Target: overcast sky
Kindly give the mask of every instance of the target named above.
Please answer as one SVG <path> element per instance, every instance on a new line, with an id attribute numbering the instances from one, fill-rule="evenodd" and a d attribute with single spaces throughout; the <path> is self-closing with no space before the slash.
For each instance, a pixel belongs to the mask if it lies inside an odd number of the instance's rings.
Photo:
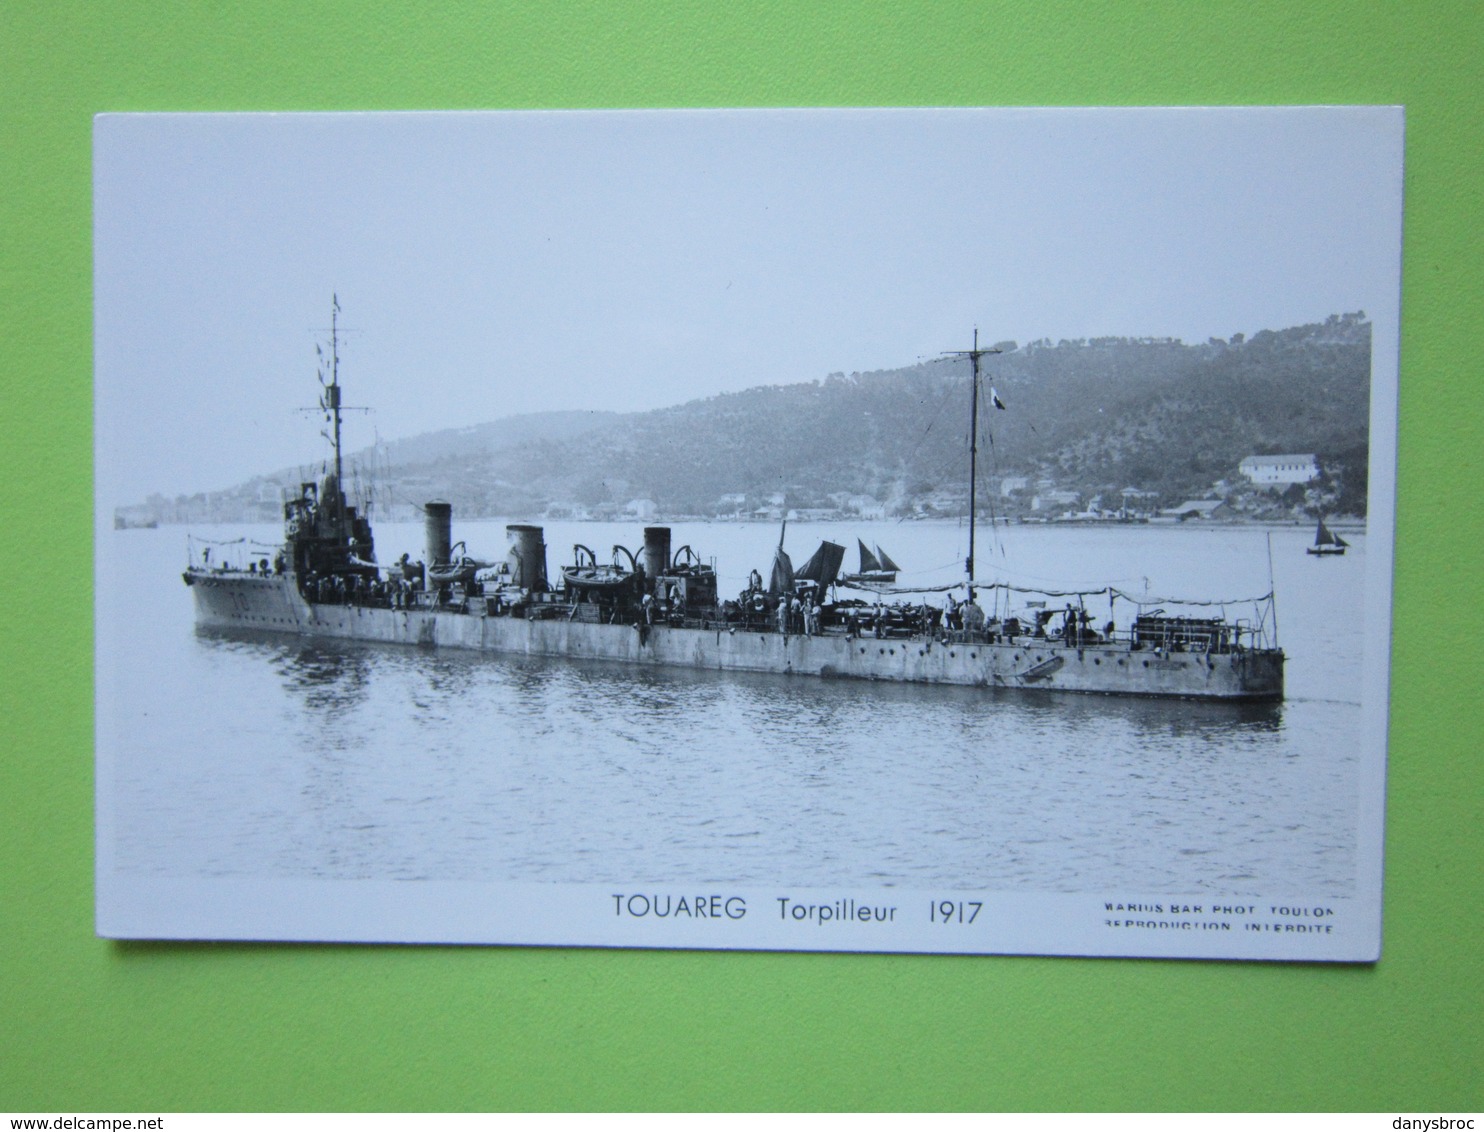
<path id="1" fill-rule="evenodd" d="M 967 344 L 976 325 L 985 340 L 1158 335 L 1193 341 L 1309 322 L 1354 309 L 1394 320 L 1399 274 L 1401 114 L 1391 109 L 1356 108 L 1169 111 L 849 111 L 268 115 L 104 115 L 95 122 L 95 334 L 100 506 L 227 486 L 260 472 L 319 460 L 318 423 L 293 412 L 316 398 L 315 360 L 336 292 L 350 333 L 342 352 L 347 402 L 376 409 L 350 421 L 349 446 L 552 408 L 643 410 L 741 388 L 901 366 Z"/>

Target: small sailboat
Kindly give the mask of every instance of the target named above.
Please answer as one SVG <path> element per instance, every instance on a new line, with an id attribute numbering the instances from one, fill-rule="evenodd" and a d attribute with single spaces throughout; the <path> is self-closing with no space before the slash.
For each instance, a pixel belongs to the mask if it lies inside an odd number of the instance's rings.
<path id="1" fill-rule="evenodd" d="M 1343 555 L 1349 544 L 1327 527 L 1322 518 L 1318 519 L 1314 545 L 1306 549 L 1309 555 Z"/>
<path id="2" fill-rule="evenodd" d="M 860 567 L 858 572 L 844 576 L 841 580 L 844 584 L 865 585 L 890 585 L 895 583 L 900 568 L 878 544 L 873 551 L 867 548 L 863 541 L 858 540 Z"/>

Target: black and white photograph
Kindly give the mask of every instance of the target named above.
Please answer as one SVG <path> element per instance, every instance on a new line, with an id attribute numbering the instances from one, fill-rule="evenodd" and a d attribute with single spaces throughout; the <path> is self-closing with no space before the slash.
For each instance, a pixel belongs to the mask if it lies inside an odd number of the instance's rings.
<path id="1" fill-rule="evenodd" d="M 1370 961 L 1380 954 L 1401 251 L 1403 112 L 1394 106 L 103 115 L 94 121 L 97 932 L 105 937 Z"/>

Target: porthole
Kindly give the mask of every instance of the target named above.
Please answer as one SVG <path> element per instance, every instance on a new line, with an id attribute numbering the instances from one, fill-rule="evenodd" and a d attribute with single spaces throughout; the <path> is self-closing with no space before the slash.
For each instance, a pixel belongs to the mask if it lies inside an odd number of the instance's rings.
<path id="1" fill-rule="evenodd" d="M 977 659 L 977 653 L 971 653 L 970 655 L 970 659 Z"/>
<path id="2" fill-rule="evenodd" d="M 1146 660 L 1142 662 L 1144 668 L 1148 668 L 1150 663 Z"/>

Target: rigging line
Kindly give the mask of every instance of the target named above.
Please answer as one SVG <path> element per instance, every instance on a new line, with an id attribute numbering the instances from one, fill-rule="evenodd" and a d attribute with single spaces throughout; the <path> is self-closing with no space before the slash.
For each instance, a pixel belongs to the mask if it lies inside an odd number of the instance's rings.
<path id="1" fill-rule="evenodd" d="M 950 561 L 933 566 L 911 571 L 905 570 L 899 571 L 900 574 L 906 576 L 915 576 L 940 572 L 946 570 L 955 568 L 961 565 L 960 559 L 955 559 Z"/>
<path id="2" fill-rule="evenodd" d="M 944 480 L 952 479 L 956 482 L 961 482 L 959 478 L 962 474 L 961 463 L 963 457 L 961 451 L 956 451 L 946 455 L 939 463 L 924 471 L 924 477 L 930 481 L 936 490 Z M 939 416 L 957 391 L 951 387 L 946 387 L 940 397 Z M 967 448 L 970 438 L 970 429 L 965 429 L 961 435 L 963 442 L 962 448 Z M 898 518 L 897 526 L 913 516 L 905 515 Z M 933 359 L 941 361 L 950 361 L 953 359 Z"/>
<path id="3" fill-rule="evenodd" d="M 391 501 L 404 503 L 409 507 L 425 515 L 427 514 L 425 505 L 414 502 L 410 497 L 403 495 L 388 483 L 383 489 L 384 493 Z"/>
<path id="4" fill-rule="evenodd" d="M 914 456 L 941 417 L 944 409 L 948 404 L 953 390 L 945 385 L 938 397 L 938 404 L 928 424 L 921 435 L 908 453 L 908 458 Z M 919 403 L 927 399 L 923 398 Z"/>
<path id="5" fill-rule="evenodd" d="M 992 589 L 1051 598 L 1070 597 L 1082 598 L 1112 595 L 1137 606 L 1215 607 L 1229 605 L 1257 604 L 1270 601 L 1274 595 L 1270 592 L 1260 596 L 1237 599 L 1202 600 L 1129 594 L 1115 586 L 1081 589 L 1059 589 L 1017 586 L 1000 581 L 981 581 L 976 579 L 973 584 L 976 589 Z M 965 583 L 961 581 L 935 586 L 905 587 L 882 587 L 872 591 L 885 595 L 901 595 L 950 592 L 964 587 Z"/>
<path id="6" fill-rule="evenodd" d="M 1191 607 L 1213 607 L 1231 605 L 1255 604 L 1271 601 L 1274 592 L 1252 597 L 1231 599 L 1199 600 L 1165 596 L 1141 595 L 1134 595 L 1126 593 L 1116 587 L 1107 587 L 1113 594 L 1136 605 L 1169 605 Z"/>
<path id="7" fill-rule="evenodd" d="M 1051 582 L 1060 586 L 1072 585 L 1072 583 L 1066 581 L 1064 576 L 1060 578 L 1053 576 L 1036 574 L 1026 570 L 1008 568 L 1003 571 L 1006 575 L 1035 580 Z M 1122 578 L 1114 578 L 1104 579 L 1104 584 L 1131 584 L 1137 581 L 1143 581 L 1147 580 L 1145 575 L 1132 575 Z"/>
<path id="8" fill-rule="evenodd" d="M 993 490 L 987 490 L 987 497 L 991 531 L 992 547 L 999 551 L 1001 558 L 1007 558 L 1007 552 L 999 531 L 1000 520 Z M 999 478 L 996 447 L 992 428 L 987 414 L 981 428 L 989 449 L 989 470 L 991 483 Z M 982 395 L 984 381 L 986 376 L 982 371 L 975 375 L 981 403 L 985 400 Z M 988 411 L 993 414 L 994 408 L 992 401 Z"/>
<path id="9" fill-rule="evenodd" d="M 942 417 L 945 409 L 950 402 L 954 390 L 946 384 L 937 396 L 937 404 L 927 425 L 912 446 L 902 458 L 901 463 L 904 469 L 911 464 Z M 946 460 L 931 471 L 927 477 L 935 482 L 943 478 L 950 464 L 956 462 L 956 458 L 952 460 Z M 902 515 L 897 518 L 897 525 L 905 521 L 910 515 Z M 926 403 L 928 399 L 924 397 L 919 400 L 919 404 Z"/>
<path id="10" fill-rule="evenodd" d="M 959 466 L 962 459 L 962 453 L 957 453 L 944 458 L 942 462 L 931 469 L 932 477 L 936 480 L 941 480 L 949 477 L 950 472 L 960 471 Z M 965 443 L 968 437 L 965 435 Z"/>
<path id="11" fill-rule="evenodd" d="M 990 491 L 988 495 L 993 545 L 999 552 L 1002 558 L 1007 557 L 1003 540 L 999 533 L 999 521 L 994 492 Z M 996 447 L 994 441 L 993 430 L 986 421 L 985 432 L 989 449 L 991 482 L 999 479 Z"/>

